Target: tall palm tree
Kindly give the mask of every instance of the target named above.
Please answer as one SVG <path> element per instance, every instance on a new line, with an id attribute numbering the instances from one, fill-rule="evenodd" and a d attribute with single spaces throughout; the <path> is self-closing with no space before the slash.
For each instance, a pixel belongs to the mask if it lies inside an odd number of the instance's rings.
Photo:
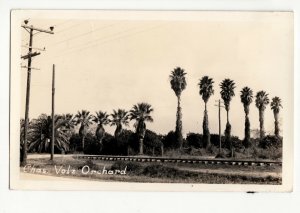
<path id="1" fill-rule="evenodd" d="M 229 79 L 225 79 L 221 82 L 220 86 L 221 90 L 220 92 L 222 100 L 223 99 L 225 107 L 225 109 L 227 113 L 227 120 L 225 132 L 225 140 L 230 143 L 231 155 L 232 158 L 233 156 L 233 148 L 231 138 L 231 125 L 229 121 L 229 117 L 230 103 L 232 99 L 235 95 L 234 88 L 235 90 L 235 83 L 233 80 Z"/>
<path id="2" fill-rule="evenodd" d="M 105 112 L 100 111 L 96 112 L 96 117 L 95 115 L 93 121 L 97 123 L 98 125 L 96 131 L 96 137 L 99 143 L 102 144 L 102 141 L 105 135 L 105 131 L 104 126 L 105 125 L 109 124 L 109 115 Z"/>
<path id="3" fill-rule="evenodd" d="M 145 136 L 146 130 L 146 126 L 145 122 L 150 121 L 148 122 L 153 122 L 153 118 L 151 117 L 150 113 L 153 112 L 153 109 L 150 104 L 146 103 L 139 103 L 135 105 L 134 105 L 132 109 L 130 111 L 130 120 L 134 120 L 136 121 L 134 125 L 135 129 L 136 127 L 136 132 L 139 139 L 139 154 L 142 155 L 143 153 L 143 141 Z"/>
<path id="4" fill-rule="evenodd" d="M 260 130 L 260 139 L 263 139 L 264 135 L 265 137 L 264 122 L 264 112 L 266 108 L 266 107 L 269 103 L 269 101 L 268 94 L 264 91 L 258 91 L 256 95 L 256 101 L 255 99 L 256 105 L 256 106 L 259 110 L 259 114 Z"/>
<path id="5" fill-rule="evenodd" d="M 249 109 L 251 102 L 252 104 L 253 98 L 253 91 L 249 87 L 245 87 L 240 91 L 240 96 L 242 104 L 243 103 L 245 115 L 245 135 L 244 142 L 245 146 L 249 146 L 250 144 L 250 124 L 249 115 L 250 107 Z"/>
<path id="6" fill-rule="evenodd" d="M 128 126 L 129 122 L 128 119 L 128 112 L 123 109 L 119 109 L 116 111 L 117 110 L 113 110 L 113 113 L 110 115 L 112 116 L 111 125 L 116 125 L 116 129 L 114 135 L 116 138 L 121 134 L 122 130 L 122 125 Z"/>
<path id="7" fill-rule="evenodd" d="M 46 152 L 50 152 L 50 140 L 52 136 L 52 120 L 51 116 L 47 116 L 46 114 L 41 114 L 37 119 L 33 119 L 31 123 L 30 137 L 30 141 L 28 149 L 29 151 Z M 54 120 L 54 125 L 55 137 L 54 146 L 62 152 L 69 151 L 69 140 L 71 136 L 71 128 L 68 124 L 70 120 L 66 120 L 65 115 L 55 115 Z"/>
<path id="8" fill-rule="evenodd" d="M 92 118 L 93 118 L 89 111 L 85 110 L 83 110 L 80 112 L 79 110 L 75 116 L 75 119 L 76 125 L 80 124 L 79 133 L 80 138 L 81 136 L 82 144 L 82 148 L 84 151 L 85 138 L 87 133 L 87 129 L 92 122 Z"/>
<path id="9" fill-rule="evenodd" d="M 211 146 L 210 135 L 208 118 L 207 105 L 208 99 L 209 101 L 210 96 L 214 94 L 213 83 L 214 83 L 213 79 L 208 77 L 209 76 L 205 76 L 201 78 L 199 84 L 198 84 L 200 89 L 199 94 L 201 95 L 203 100 L 205 104 L 204 116 L 203 121 L 203 135 L 204 141 L 206 144 L 208 149 Z"/>
<path id="10" fill-rule="evenodd" d="M 273 111 L 275 122 L 274 121 L 275 127 L 275 133 L 274 131 L 275 136 L 279 137 L 280 136 L 279 133 L 280 132 L 279 125 L 278 117 L 280 110 L 281 107 L 282 109 L 281 99 L 279 97 L 275 96 L 273 99 L 272 97 L 271 108 Z"/>
<path id="11" fill-rule="evenodd" d="M 175 93 L 175 94 L 177 98 L 177 105 L 176 124 L 176 129 L 175 131 L 177 143 L 180 147 L 181 149 L 183 141 L 182 130 L 182 116 L 180 104 L 181 100 L 181 95 L 182 91 L 186 88 L 187 83 L 186 82 L 185 76 L 186 74 L 184 70 L 182 68 L 178 67 L 172 71 L 170 77 L 170 81 L 171 87 Z"/>

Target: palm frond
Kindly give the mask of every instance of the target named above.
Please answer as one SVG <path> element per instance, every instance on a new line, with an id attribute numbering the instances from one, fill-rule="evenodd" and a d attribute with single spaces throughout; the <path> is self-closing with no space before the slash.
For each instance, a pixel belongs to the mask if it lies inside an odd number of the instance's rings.
<path id="1" fill-rule="evenodd" d="M 258 108 L 264 110 L 269 103 L 269 101 L 268 94 L 264 91 L 261 91 L 257 92 L 255 101 L 257 109 Z"/>
<path id="2" fill-rule="evenodd" d="M 186 88 L 187 84 L 186 82 L 185 75 L 188 73 L 185 73 L 184 69 L 180 68 L 181 67 L 176 67 L 172 72 L 171 70 L 170 81 L 171 87 L 175 93 L 177 95 L 175 96 L 180 96 L 182 91 Z"/>
<path id="3" fill-rule="evenodd" d="M 205 76 L 201 78 L 198 84 L 199 86 L 199 93 L 202 97 L 202 99 L 203 99 L 205 103 L 209 100 L 210 96 L 214 94 L 213 83 L 214 83 L 213 79 L 208 77 L 209 76 Z"/>

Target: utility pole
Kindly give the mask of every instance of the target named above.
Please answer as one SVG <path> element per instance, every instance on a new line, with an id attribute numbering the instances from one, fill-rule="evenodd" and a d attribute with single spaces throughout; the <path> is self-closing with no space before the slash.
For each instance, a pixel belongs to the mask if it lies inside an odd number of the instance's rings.
<path id="1" fill-rule="evenodd" d="M 55 100 L 55 65 L 53 64 L 52 81 L 52 129 L 51 146 L 51 155 L 50 160 L 54 161 L 53 160 L 54 156 L 54 151 L 55 135 L 55 123 L 54 119 L 55 115 L 54 111 L 55 107 L 54 108 Z"/>
<path id="2" fill-rule="evenodd" d="M 219 123 L 219 154 L 221 154 L 221 107 L 225 107 L 223 106 L 221 106 L 221 101 L 220 99 L 216 102 L 218 102 L 218 105 L 214 105 L 218 107 L 218 111 Z"/>
<path id="3" fill-rule="evenodd" d="M 30 34 L 29 43 L 28 54 L 24 56 L 20 56 L 22 57 L 20 58 L 25 60 L 28 59 L 27 74 L 27 80 L 26 95 L 25 114 L 24 139 L 23 150 L 23 152 L 21 166 L 25 166 L 27 162 L 27 151 L 28 135 L 29 117 L 29 113 L 30 93 L 31 73 L 31 69 L 32 57 L 34 57 L 41 54 L 37 52 L 32 53 L 33 36 L 33 32 L 35 31 L 42 32 L 50 34 L 54 34 L 53 29 L 55 28 L 51 27 L 50 28 L 50 32 L 49 30 L 45 30 L 33 27 L 34 26 L 28 26 L 28 20 L 24 20 L 25 25 L 20 25 Z"/>

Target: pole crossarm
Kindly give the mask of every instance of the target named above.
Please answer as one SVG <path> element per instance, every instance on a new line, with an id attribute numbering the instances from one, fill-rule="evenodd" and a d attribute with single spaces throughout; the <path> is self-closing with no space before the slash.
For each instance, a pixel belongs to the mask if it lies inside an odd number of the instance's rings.
<path id="1" fill-rule="evenodd" d="M 25 59 L 32 58 L 33 57 L 42 54 L 39 52 L 35 52 L 31 53 L 26 54 L 28 55 L 21 56 L 21 59 L 27 60 Z"/>
<path id="2" fill-rule="evenodd" d="M 38 28 L 36 28 L 32 26 L 22 24 L 21 26 L 26 29 L 35 30 L 36 31 L 52 34 L 54 34 L 54 32 L 50 30 L 46 30 Z"/>
<path id="3" fill-rule="evenodd" d="M 45 46 L 44 48 L 40 48 L 28 46 L 26 45 L 22 45 L 22 47 L 27 48 L 29 48 L 42 51 L 46 51 L 46 50 Z"/>

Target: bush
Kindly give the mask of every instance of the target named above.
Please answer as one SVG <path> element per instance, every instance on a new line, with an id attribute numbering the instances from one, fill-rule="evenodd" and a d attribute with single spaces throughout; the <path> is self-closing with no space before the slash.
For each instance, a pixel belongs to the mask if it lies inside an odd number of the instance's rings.
<path id="1" fill-rule="evenodd" d="M 231 136 L 230 139 L 228 137 L 226 141 L 225 136 L 223 141 L 223 136 L 222 139 L 222 147 L 230 150 L 230 140 L 234 149 L 244 149 L 243 142 L 244 141 L 240 140 L 237 136 Z"/>
<path id="2" fill-rule="evenodd" d="M 146 167 L 145 167 L 143 171 L 143 175 L 144 175 L 157 178 L 173 178 L 177 176 L 179 171 L 175 168 L 170 167 L 166 167 L 162 165 L 150 165 Z"/>
<path id="3" fill-rule="evenodd" d="M 83 154 L 99 155 L 102 148 L 102 146 L 97 140 L 95 136 L 90 133 L 88 133 L 85 138 L 85 146 L 83 152 L 85 153 Z"/>
<path id="4" fill-rule="evenodd" d="M 176 135 L 174 131 L 170 131 L 169 133 L 162 138 L 162 141 L 164 145 L 164 147 L 166 150 L 171 149 L 175 149 L 180 147 L 180 144 L 178 144 L 176 139 Z"/>
<path id="5" fill-rule="evenodd" d="M 203 136 L 202 134 L 192 133 L 188 133 L 187 136 L 186 140 L 187 142 L 187 146 L 190 147 L 198 148 L 202 148 L 206 146 L 207 145 L 203 143 Z"/>
<path id="6" fill-rule="evenodd" d="M 282 146 L 282 138 L 280 137 L 275 136 L 271 135 L 268 135 L 262 139 L 259 143 L 259 147 L 266 149 L 273 148 L 278 149 L 276 148 L 281 148 Z"/>
<path id="7" fill-rule="evenodd" d="M 211 134 L 211 144 L 216 147 L 219 147 L 219 134 Z M 223 136 L 221 136 L 221 144 L 222 148 L 225 140 L 225 137 Z"/>
<path id="8" fill-rule="evenodd" d="M 102 141 L 102 148 L 100 154 L 105 155 L 112 155 L 116 154 L 116 142 L 114 137 L 108 133 L 105 133 L 105 135 Z"/>
<path id="9" fill-rule="evenodd" d="M 80 134 L 75 133 L 77 134 L 73 134 L 70 139 L 70 147 L 69 152 L 72 153 L 79 151 L 82 151 L 82 146 L 81 142 L 82 144 L 81 137 L 78 135 Z"/>
<path id="10" fill-rule="evenodd" d="M 154 132 L 150 130 L 146 130 L 145 136 L 144 139 L 144 153 L 148 155 L 160 155 L 161 153 L 161 146 L 163 145 L 162 140 L 162 136 L 157 134 Z"/>

